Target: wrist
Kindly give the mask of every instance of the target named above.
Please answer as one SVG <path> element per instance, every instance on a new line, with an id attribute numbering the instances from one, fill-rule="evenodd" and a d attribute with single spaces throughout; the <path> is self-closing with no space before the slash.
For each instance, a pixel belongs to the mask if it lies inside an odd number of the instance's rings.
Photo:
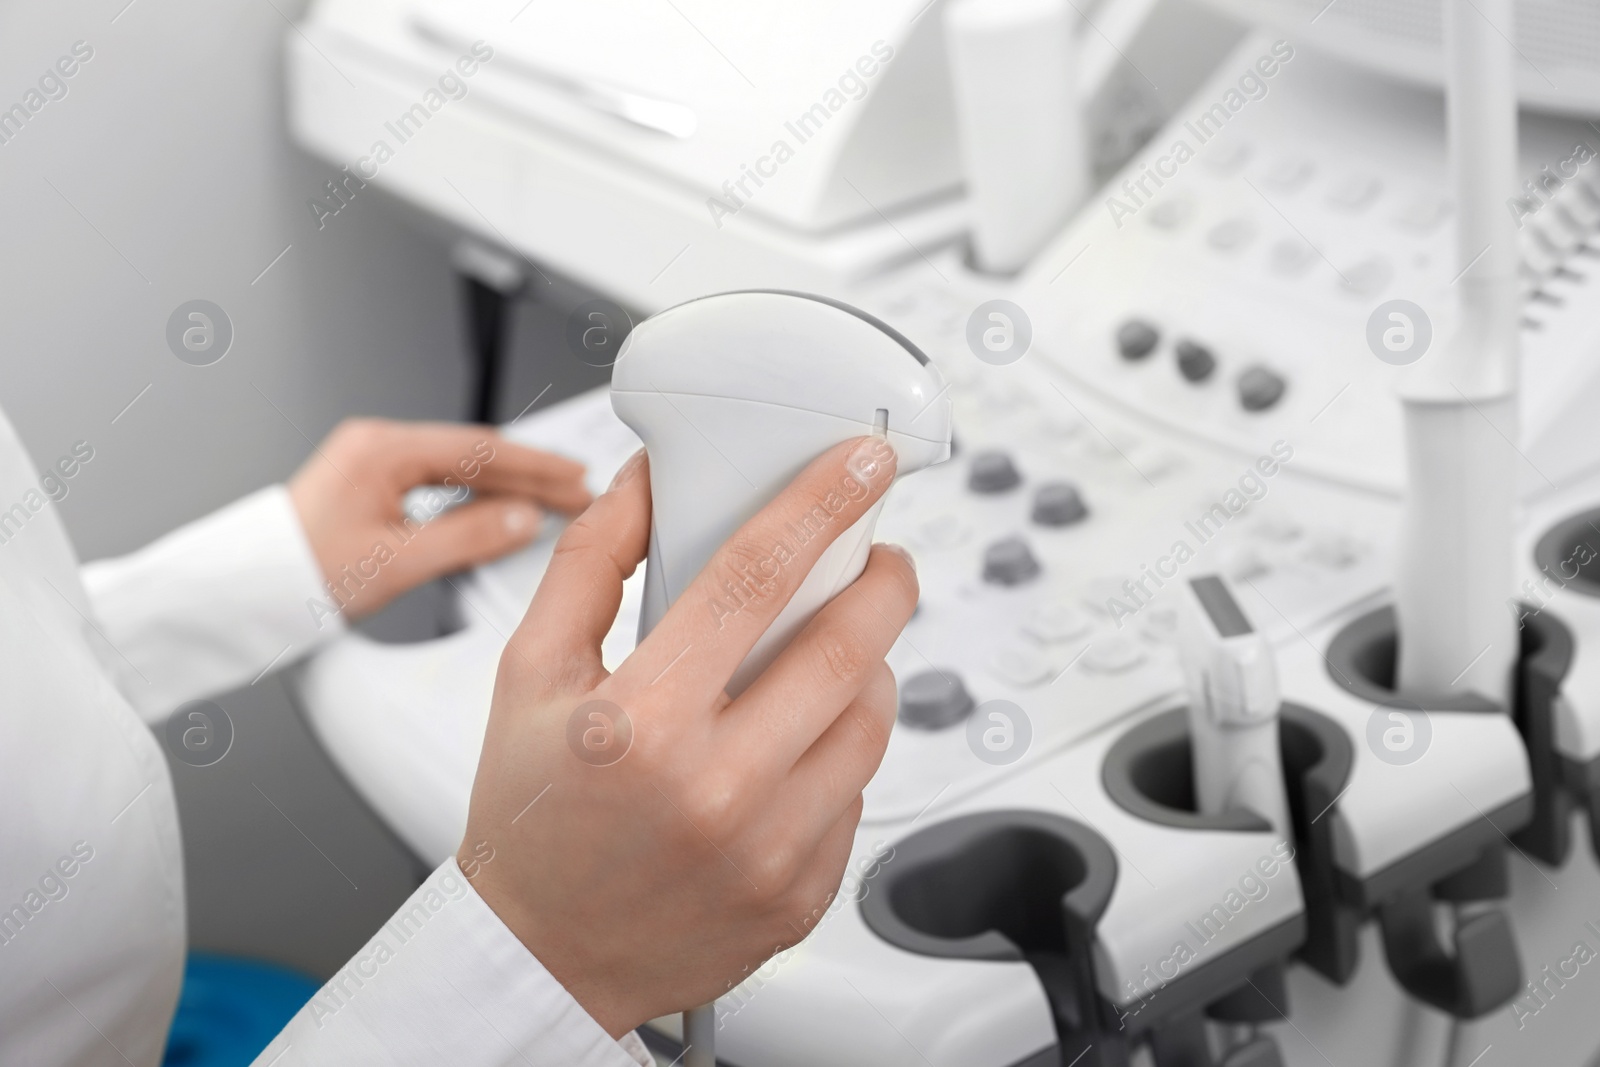
<path id="1" fill-rule="evenodd" d="M 557 935 L 550 923 L 542 922 L 512 886 L 502 885 L 482 856 L 482 845 L 474 847 L 463 844 L 456 853 L 456 862 L 472 889 L 530 955 L 562 986 L 573 999 L 613 1040 L 618 1040 L 652 1016 L 632 1005 L 619 987 L 624 972 L 621 959 L 615 961 L 616 966 L 609 965 L 598 955 Z M 581 938 L 583 931 L 578 927 L 569 927 Z"/>

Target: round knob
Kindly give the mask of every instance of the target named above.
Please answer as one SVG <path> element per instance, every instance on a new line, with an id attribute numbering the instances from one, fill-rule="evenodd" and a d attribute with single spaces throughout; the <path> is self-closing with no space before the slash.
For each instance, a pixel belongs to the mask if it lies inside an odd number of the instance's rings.
<path id="1" fill-rule="evenodd" d="M 1141 360 L 1150 354 L 1159 343 L 1160 333 L 1153 325 L 1142 319 L 1130 319 L 1119 327 L 1116 334 L 1116 341 L 1119 352 L 1124 359 L 1131 361 Z"/>
<path id="2" fill-rule="evenodd" d="M 1024 626 L 1024 630 L 1039 641 L 1050 643 L 1060 643 L 1082 636 L 1092 630 L 1093 622 L 1077 605 L 1061 601 L 1049 601 L 1037 607 Z"/>
<path id="3" fill-rule="evenodd" d="M 995 542 L 986 548 L 983 559 L 983 577 L 985 581 L 1007 586 L 1017 585 L 1036 577 L 1041 571 L 1041 566 L 1021 536 L 1011 536 Z"/>
<path id="4" fill-rule="evenodd" d="M 975 707 L 975 702 L 965 687 L 959 675 L 953 669 L 921 671 L 900 685 L 898 720 L 910 727 L 929 730 L 946 728 L 965 719 Z"/>
<path id="5" fill-rule="evenodd" d="M 1032 512 L 1032 520 L 1040 525 L 1057 527 L 1070 525 L 1087 518 L 1088 510 L 1075 486 L 1066 482 L 1052 482 L 1041 486 L 1035 494 Z"/>
<path id="6" fill-rule="evenodd" d="M 973 492 L 983 494 L 999 493 L 1015 487 L 1021 483 L 1021 476 L 1010 456 L 1006 453 L 998 451 L 985 451 L 974 454 L 969 471 L 968 488 Z"/>
<path id="7" fill-rule="evenodd" d="M 1216 360 L 1208 347 L 1184 338 L 1176 343 L 1175 351 L 1179 372 L 1188 382 L 1199 383 L 1210 377 L 1216 368 Z"/>
<path id="8" fill-rule="evenodd" d="M 1268 409 L 1277 403 L 1285 392 L 1287 383 L 1281 375 L 1263 366 L 1257 365 L 1245 370 L 1238 379 L 1238 390 L 1240 403 L 1245 410 L 1254 412 Z"/>

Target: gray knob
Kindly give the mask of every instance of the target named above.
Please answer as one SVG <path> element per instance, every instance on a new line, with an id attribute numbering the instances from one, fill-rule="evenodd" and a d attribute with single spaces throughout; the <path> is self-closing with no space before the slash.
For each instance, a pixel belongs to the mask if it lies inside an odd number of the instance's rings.
<path id="1" fill-rule="evenodd" d="M 1185 339 L 1178 341 L 1174 347 L 1179 371 L 1187 381 L 1197 383 L 1206 380 L 1215 371 L 1216 360 L 1209 348 L 1190 340 Z"/>
<path id="2" fill-rule="evenodd" d="M 973 492 L 983 494 L 999 493 L 1013 488 L 1021 483 L 1021 476 L 1010 456 L 1006 453 L 998 451 L 982 451 L 974 454 L 969 471 L 968 488 Z"/>
<path id="3" fill-rule="evenodd" d="M 1041 486 L 1036 492 L 1032 512 L 1032 520 L 1036 523 L 1047 526 L 1067 526 L 1087 518 L 1088 510 L 1075 486 L 1066 482 L 1052 482 Z"/>
<path id="4" fill-rule="evenodd" d="M 1007 586 L 1017 585 L 1036 577 L 1041 571 L 1041 566 L 1021 536 L 1011 536 L 995 542 L 985 549 L 983 561 L 983 577 L 985 581 Z"/>
<path id="5" fill-rule="evenodd" d="M 1141 360 L 1150 354 L 1158 344 L 1160 337 L 1159 331 L 1147 321 L 1140 319 L 1130 319 L 1119 327 L 1116 334 L 1116 341 L 1119 352 L 1124 359 L 1131 361 Z"/>
<path id="6" fill-rule="evenodd" d="M 949 727 L 965 719 L 975 707 L 975 701 L 966 689 L 959 675 L 952 669 L 923 671 L 910 678 L 900 685 L 898 720 L 910 727 L 929 730 Z"/>
<path id="7" fill-rule="evenodd" d="M 1254 412 L 1268 409 L 1277 403 L 1285 392 L 1287 383 L 1281 375 L 1265 367 L 1257 365 L 1246 369 L 1238 379 L 1238 390 L 1240 403 L 1245 410 Z"/>

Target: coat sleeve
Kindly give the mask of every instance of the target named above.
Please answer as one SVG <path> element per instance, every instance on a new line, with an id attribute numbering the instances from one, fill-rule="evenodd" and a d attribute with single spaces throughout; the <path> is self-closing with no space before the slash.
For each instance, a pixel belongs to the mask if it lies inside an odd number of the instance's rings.
<path id="1" fill-rule="evenodd" d="M 325 589 L 323 578 L 285 486 L 275 484 L 174 531 L 130 555 L 89 563 L 81 569 L 103 658 L 127 698 L 147 722 L 159 721 L 182 703 L 238 687 L 296 660 L 346 628 Z"/>
<path id="2" fill-rule="evenodd" d="M 429 1067 L 447 1063 L 467 1067 L 650 1067 L 655 1063 L 635 1033 L 614 1041 L 520 942 L 474 890 L 452 857 L 439 867 L 352 959 L 309 1001 L 255 1061 L 255 1067 L 309 1067 L 313 1065 Z"/>

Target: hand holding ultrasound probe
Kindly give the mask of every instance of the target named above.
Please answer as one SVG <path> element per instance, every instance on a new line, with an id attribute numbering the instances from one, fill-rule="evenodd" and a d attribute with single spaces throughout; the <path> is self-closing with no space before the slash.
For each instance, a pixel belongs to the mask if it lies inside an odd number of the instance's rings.
<path id="1" fill-rule="evenodd" d="M 485 840 L 505 859 L 482 868 L 473 883 L 506 925 L 613 1037 L 686 1004 L 711 1002 L 749 969 L 804 936 L 805 918 L 831 901 L 850 853 L 865 788 L 883 754 L 896 713 L 895 682 L 883 659 L 917 604 L 915 571 L 903 549 L 869 543 L 877 511 L 893 477 L 949 455 L 949 403 L 937 373 L 900 337 L 849 309 L 793 294 L 739 293 L 699 300 L 665 312 L 635 329 L 615 368 L 613 404 L 646 443 L 592 507 L 565 531 L 528 613 L 503 654 L 461 856 Z M 613 674 L 601 666 L 600 643 L 615 619 L 623 584 L 648 552 L 647 589 L 638 647 Z M 598 707 L 617 724 L 612 762 L 576 760 L 564 741 L 570 718 Z M 709 1040 L 699 1040 L 688 1063 L 710 1056 Z M 536 817 L 517 818 L 537 796 Z"/>

